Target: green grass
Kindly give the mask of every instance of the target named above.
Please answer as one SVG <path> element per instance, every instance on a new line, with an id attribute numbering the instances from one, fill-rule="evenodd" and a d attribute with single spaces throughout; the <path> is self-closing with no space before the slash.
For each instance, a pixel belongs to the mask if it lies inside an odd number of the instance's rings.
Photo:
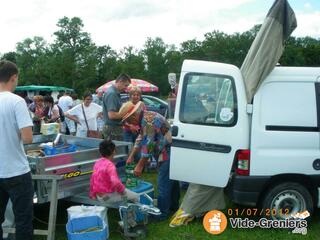
<path id="1" fill-rule="evenodd" d="M 289 230 L 283 229 L 279 230 L 273 229 L 262 229 L 258 228 L 250 229 L 232 229 L 229 224 L 227 228 L 221 235 L 213 236 L 205 231 L 202 225 L 202 218 L 197 219 L 188 225 L 176 228 L 169 228 L 169 220 L 157 223 L 151 223 L 146 226 L 148 231 L 146 239 L 155 240 L 195 240 L 218 239 L 260 240 L 265 239 L 280 239 L 284 240 L 307 239 L 320 239 L 320 225 L 319 208 L 313 215 L 312 221 L 308 225 L 308 235 L 294 234 Z M 56 240 L 62 240 L 67 239 L 65 227 L 67 219 L 67 208 L 76 204 L 63 201 L 59 201 L 58 209 L 56 233 Z M 117 209 L 108 209 L 108 216 L 110 236 L 109 240 L 117 240 L 124 239 L 121 234 L 118 227 L 119 215 Z M 48 218 L 49 204 L 43 204 L 35 208 L 35 217 L 40 220 L 34 220 L 35 228 L 46 229 L 47 225 L 40 222 L 47 222 Z M 142 176 L 144 180 L 154 183 L 155 193 L 157 189 L 156 182 L 156 173 L 146 173 Z M 227 208 L 242 208 L 229 202 L 228 201 Z M 46 239 L 46 236 L 36 236 L 34 240 Z"/>

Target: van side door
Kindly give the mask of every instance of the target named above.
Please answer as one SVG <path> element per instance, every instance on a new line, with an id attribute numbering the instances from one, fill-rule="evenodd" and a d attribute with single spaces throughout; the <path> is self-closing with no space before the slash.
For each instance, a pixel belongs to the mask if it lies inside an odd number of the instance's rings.
<path id="1" fill-rule="evenodd" d="M 271 176 L 279 174 L 306 174 L 310 175 L 319 174 L 320 166 L 319 136 L 320 116 L 320 88 L 319 83 L 315 83 L 315 76 L 298 76 L 272 78 L 267 82 L 263 84 L 254 99 L 254 107 L 252 119 L 251 158 L 250 174 L 257 176 Z M 269 167 L 265 167 L 266 163 Z"/>
<path id="2" fill-rule="evenodd" d="M 211 62 L 186 60 L 183 65 L 181 75 L 173 125 L 173 143 L 171 152 L 170 171 L 170 178 L 195 183 L 214 186 L 223 187 L 227 185 L 236 150 L 248 148 L 249 136 L 249 118 L 246 112 L 246 99 L 244 87 L 240 71 L 237 67 L 231 65 Z"/>

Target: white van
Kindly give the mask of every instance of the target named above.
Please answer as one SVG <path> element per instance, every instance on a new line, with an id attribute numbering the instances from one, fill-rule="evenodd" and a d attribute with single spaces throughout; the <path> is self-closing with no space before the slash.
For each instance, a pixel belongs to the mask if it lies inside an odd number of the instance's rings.
<path id="1" fill-rule="evenodd" d="M 278 218 L 285 218 L 292 214 L 306 210 L 312 213 L 313 208 L 320 205 L 320 68 L 294 67 L 276 67 L 261 85 L 254 97 L 252 104 L 247 104 L 244 84 L 240 70 L 235 66 L 221 63 L 189 60 L 183 63 L 172 131 L 173 137 L 173 144 L 171 153 L 170 178 L 190 182 L 212 186 L 226 187 L 232 200 L 237 203 L 252 206 L 258 206 L 263 209 L 275 212 L 271 217 Z"/>

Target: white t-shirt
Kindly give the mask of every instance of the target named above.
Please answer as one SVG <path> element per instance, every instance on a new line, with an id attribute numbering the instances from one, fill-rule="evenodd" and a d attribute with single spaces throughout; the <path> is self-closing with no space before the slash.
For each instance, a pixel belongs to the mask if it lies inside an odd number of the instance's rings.
<path id="1" fill-rule="evenodd" d="M 55 103 L 52 108 L 49 108 L 48 115 L 49 116 L 51 117 L 49 118 L 55 119 L 59 117 L 60 116 L 59 111 L 59 109 L 57 105 Z"/>
<path id="2" fill-rule="evenodd" d="M 86 125 L 85 120 L 82 109 L 82 106 L 84 106 L 84 109 L 89 128 L 89 130 L 97 130 L 97 117 L 98 113 L 102 112 L 102 106 L 97 105 L 99 104 L 91 103 L 87 108 L 84 104 L 80 104 L 67 111 L 68 114 L 72 115 L 77 116 L 80 123 L 81 124 L 77 126 L 77 130 L 88 130 Z"/>
<path id="3" fill-rule="evenodd" d="M 26 103 L 24 99 L 10 92 L 0 92 L 0 178 L 8 178 L 21 175 L 26 173 L 30 171 L 29 163 L 26 156 L 24 149 L 23 144 L 20 133 L 20 129 L 33 126 L 33 125 Z"/>
<path id="4" fill-rule="evenodd" d="M 66 112 L 72 108 L 73 102 L 72 98 L 69 96 L 61 96 L 58 101 L 58 104 L 63 111 L 64 112 Z"/>

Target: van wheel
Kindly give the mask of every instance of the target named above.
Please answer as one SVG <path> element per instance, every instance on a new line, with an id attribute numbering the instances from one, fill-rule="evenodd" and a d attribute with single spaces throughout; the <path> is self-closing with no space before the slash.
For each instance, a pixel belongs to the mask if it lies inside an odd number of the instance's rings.
<path id="1" fill-rule="evenodd" d="M 275 186 L 270 189 L 267 193 L 262 201 L 262 209 L 264 213 L 265 217 L 273 219 L 282 219 L 293 218 L 292 215 L 293 214 L 307 210 L 308 210 L 311 216 L 313 209 L 313 200 L 311 195 L 309 191 L 305 187 L 298 183 L 291 182 L 287 182 Z"/>

